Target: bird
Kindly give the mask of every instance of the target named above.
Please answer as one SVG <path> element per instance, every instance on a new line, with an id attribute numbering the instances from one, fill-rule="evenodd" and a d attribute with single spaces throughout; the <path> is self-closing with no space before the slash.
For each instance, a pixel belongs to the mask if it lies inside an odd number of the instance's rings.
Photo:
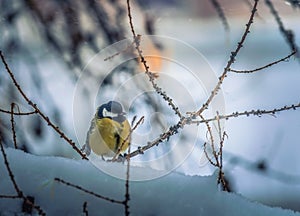
<path id="1" fill-rule="evenodd" d="M 119 102 L 115 101 L 110 101 L 98 107 L 93 119 L 92 119 L 90 127 L 87 133 L 86 141 L 81 150 L 88 156 L 90 155 L 91 151 L 100 156 L 105 160 L 104 157 L 114 157 L 118 154 L 125 152 L 129 145 L 131 140 L 131 128 L 129 123 L 126 117 L 126 113 L 124 111 L 122 106 Z"/>

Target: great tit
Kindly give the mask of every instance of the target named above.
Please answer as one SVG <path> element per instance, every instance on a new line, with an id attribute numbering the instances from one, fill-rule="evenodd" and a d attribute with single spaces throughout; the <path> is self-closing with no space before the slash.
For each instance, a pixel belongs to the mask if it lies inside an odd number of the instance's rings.
<path id="1" fill-rule="evenodd" d="M 126 118 L 125 113 L 122 106 L 119 102 L 114 101 L 110 101 L 107 103 L 102 105 L 98 108 L 94 117 L 91 122 L 91 125 L 88 131 L 85 145 L 83 146 L 82 150 L 87 156 L 91 154 L 91 150 L 96 154 L 101 156 L 102 158 L 107 157 L 113 157 L 117 153 L 119 148 L 121 148 L 121 153 L 125 151 L 128 147 L 130 142 L 130 124 Z"/>

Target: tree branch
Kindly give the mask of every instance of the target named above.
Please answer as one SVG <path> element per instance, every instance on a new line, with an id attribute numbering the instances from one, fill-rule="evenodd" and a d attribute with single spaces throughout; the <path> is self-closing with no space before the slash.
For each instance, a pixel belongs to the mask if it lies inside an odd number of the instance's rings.
<path id="1" fill-rule="evenodd" d="M 69 143 L 76 152 L 84 159 L 88 160 L 88 159 L 85 154 L 83 154 L 73 141 L 69 138 L 60 130 L 58 126 L 57 126 L 50 120 L 48 116 L 47 116 L 38 108 L 37 104 L 34 104 L 27 96 L 17 81 L 13 73 L 10 69 L 4 57 L 1 50 L 0 53 L 1 59 L 4 65 L 7 72 L 11 78 L 15 86 L 19 92 L 28 104 L 35 110 L 37 114 L 41 116 L 41 118 L 45 120 L 49 126 L 53 128 L 60 136 L 63 139 Z"/>

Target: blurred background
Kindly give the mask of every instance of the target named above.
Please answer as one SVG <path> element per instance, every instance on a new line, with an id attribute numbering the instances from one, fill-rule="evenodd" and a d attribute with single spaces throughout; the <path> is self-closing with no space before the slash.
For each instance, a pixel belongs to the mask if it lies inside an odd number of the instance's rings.
<path id="1" fill-rule="evenodd" d="M 37 1 L 0 0 L 0 47 L 17 79 L 26 93 L 68 136 L 82 144 L 84 137 L 80 138 L 73 125 L 74 118 L 78 118 L 78 113 L 73 114 L 73 101 L 76 85 L 84 73 L 89 75 L 88 83 L 83 86 L 79 103 L 87 105 L 88 109 L 82 109 L 80 115 L 84 123 L 80 124 L 80 133 L 85 134 L 96 106 L 109 100 L 124 82 L 141 71 L 136 59 L 119 65 L 108 74 L 101 64 L 88 64 L 101 50 L 114 43 L 124 39 L 132 38 L 128 22 L 126 2 L 119 0 L 56 1 L 52 0 Z M 232 191 L 254 200 L 273 206 L 278 206 L 299 211 L 300 185 L 300 161 L 299 157 L 300 145 L 300 110 L 281 112 L 275 116 L 249 117 L 240 117 L 226 121 L 224 127 L 228 135 L 224 148 L 224 171 Z M 132 2 L 133 20 L 138 34 L 167 36 L 186 43 L 201 53 L 218 77 L 221 73 L 244 30 L 254 1 L 243 0 L 238 2 L 231 0 L 221 1 L 216 5 L 216 1 L 208 0 L 199 1 L 195 0 L 182 1 L 176 0 L 152 1 L 141 0 Z M 300 59 L 293 57 L 289 60 L 254 74 L 229 74 L 222 87 L 225 104 L 226 113 L 257 109 L 272 109 L 299 103 Z M 258 11 L 248 37 L 233 67 L 237 69 L 254 69 L 291 54 L 291 45 L 279 27 L 267 1 L 259 1 Z M 118 90 L 118 98 L 129 113 L 130 120 L 134 115 L 146 117 L 146 122 L 137 131 L 145 136 L 136 137 L 136 147 L 154 139 L 159 134 L 178 121 L 167 105 L 153 90 L 145 78 L 132 83 L 123 91 Z M 27 152 L 39 155 L 52 155 L 73 158 L 79 158 L 37 115 L 15 117 L 18 146 Z M 177 143 L 196 141 L 195 150 L 176 171 L 191 175 L 208 175 L 213 169 L 202 169 L 198 167 L 200 158 L 199 154 L 205 139 L 205 126 L 198 129 L 190 128 L 171 138 L 167 144 L 163 144 L 149 151 L 145 157 L 149 159 L 159 157 L 170 150 Z M 299 1 L 295 0 L 285 1 L 271 1 L 285 28 L 292 36 L 295 45 L 300 45 Z M 32 111 L 19 94 L 1 64 L 0 69 L 0 109 L 10 110 L 10 103 L 16 103 L 21 111 Z M 147 48 L 163 56 L 182 55 L 183 61 L 187 59 L 202 69 L 195 57 L 152 41 Z M 10 116 L 0 112 L 0 134 L 6 146 L 13 146 Z M 187 104 L 176 101 L 184 111 L 194 111 L 208 95 L 198 86 L 189 85 L 189 91 L 197 100 L 195 104 Z M 150 65 L 158 73 L 170 69 L 168 61 L 158 58 L 149 59 Z M 179 85 L 168 83 L 162 75 L 158 79 L 163 88 L 173 95 L 181 94 L 175 89 Z M 98 93 L 90 92 L 88 86 L 92 84 L 99 85 L 98 80 L 102 81 Z M 176 152 L 166 163 L 172 163 L 172 158 L 181 153 Z M 179 74 L 177 78 L 183 80 L 184 76 Z M 97 98 L 90 98 L 92 94 L 97 94 Z"/>

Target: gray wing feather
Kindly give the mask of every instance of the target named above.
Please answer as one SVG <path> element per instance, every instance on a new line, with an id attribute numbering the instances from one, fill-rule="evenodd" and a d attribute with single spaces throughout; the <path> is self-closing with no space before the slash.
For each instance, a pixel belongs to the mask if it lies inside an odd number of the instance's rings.
<path id="1" fill-rule="evenodd" d="M 89 144 L 89 141 L 90 135 L 96 128 L 96 117 L 94 117 L 91 122 L 91 124 L 87 133 L 85 144 L 83 146 L 81 150 L 83 152 L 88 156 L 89 156 L 91 152 L 91 148 Z"/>

